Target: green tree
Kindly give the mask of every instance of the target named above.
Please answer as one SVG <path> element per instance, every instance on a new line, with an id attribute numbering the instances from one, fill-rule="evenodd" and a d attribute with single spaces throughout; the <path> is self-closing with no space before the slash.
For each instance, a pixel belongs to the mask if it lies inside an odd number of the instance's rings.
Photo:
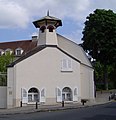
<path id="1" fill-rule="evenodd" d="M 108 89 L 108 74 L 109 64 L 110 66 L 115 63 L 116 59 L 116 46 L 115 48 L 116 42 L 116 14 L 111 10 L 97 9 L 92 13 L 88 15 L 90 16 L 87 16 L 84 29 L 83 30 L 83 39 L 82 37 L 83 42 L 82 47 L 83 45 L 84 50 L 88 52 L 92 57 L 94 59 L 97 61 L 99 61 L 103 66 L 103 71 L 104 81 L 105 89 Z"/>
<path id="2" fill-rule="evenodd" d="M 12 61 L 13 63 L 14 58 L 13 55 L 10 54 L 10 52 L 8 52 L 4 55 L 0 56 L 0 86 L 5 86 L 7 82 L 7 75 L 6 77 L 7 69 L 7 65 L 9 65 Z"/>
<path id="3" fill-rule="evenodd" d="M 112 71 L 112 73 L 111 71 L 109 75 L 111 82 L 111 86 L 110 84 L 111 88 L 112 88 L 112 87 L 116 89 L 116 64 L 114 64 Z"/>
<path id="4" fill-rule="evenodd" d="M 95 64 L 94 62 L 93 66 L 95 70 L 95 83 L 98 90 L 104 89 L 103 88 L 104 74 L 104 65 L 99 62 L 100 61 L 95 61 Z M 107 72 L 109 76 L 108 79 L 109 85 L 108 86 L 110 89 L 115 88 L 116 84 L 115 82 L 116 82 L 114 75 L 115 72 L 116 74 L 115 68 L 111 65 L 107 65 Z"/>

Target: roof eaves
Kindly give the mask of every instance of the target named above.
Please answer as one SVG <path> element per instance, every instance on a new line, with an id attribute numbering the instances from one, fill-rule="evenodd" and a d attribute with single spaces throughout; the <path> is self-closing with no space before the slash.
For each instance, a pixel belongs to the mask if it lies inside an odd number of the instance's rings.
<path id="1" fill-rule="evenodd" d="M 62 52 L 76 61 L 80 63 L 82 62 L 80 61 L 74 57 L 63 50 L 57 46 L 58 49 Z"/>
<path id="2" fill-rule="evenodd" d="M 55 47 L 56 48 L 71 58 L 76 61 L 79 62 L 79 63 L 91 68 L 94 68 L 85 64 L 81 63 L 81 61 L 71 55 L 65 51 L 61 49 L 61 48 L 56 45 L 41 45 L 43 46 L 39 46 L 35 48 L 29 52 L 18 59 L 6 67 L 12 67 L 23 60 L 38 52 L 42 50 L 47 47 Z"/>
<path id="3" fill-rule="evenodd" d="M 76 61 L 83 65 L 93 69 L 93 66 L 90 66 L 83 63 L 81 61 L 69 54 L 60 48 L 58 46 L 57 48 L 65 54 L 67 55 Z"/>
<path id="4" fill-rule="evenodd" d="M 52 21 L 58 21 L 59 22 L 59 26 L 62 26 L 62 23 L 60 19 L 50 16 L 46 16 L 42 18 L 33 22 L 33 24 L 34 24 L 36 28 L 41 27 L 36 23 L 43 21 L 49 20 Z"/>
<path id="5" fill-rule="evenodd" d="M 31 56 L 32 55 L 33 55 L 38 52 L 44 49 L 46 46 L 39 46 L 35 48 L 30 51 L 22 56 L 18 59 L 6 67 L 12 67 L 18 63 Z"/>

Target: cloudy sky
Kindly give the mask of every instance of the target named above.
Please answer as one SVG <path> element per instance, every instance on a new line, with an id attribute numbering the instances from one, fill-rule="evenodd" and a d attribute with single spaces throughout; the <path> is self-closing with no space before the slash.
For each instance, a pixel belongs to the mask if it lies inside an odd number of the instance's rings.
<path id="1" fill-rule="evenodd" d="M 52 16 L 54 16 L 61 19 L 63 23 L 63 26 L 58 28 L 57 32 L 62 35 L 69 38 L 77 43 L 80 43 L 81 41 L 82 36 L 82 32 L 86 18 L 86 17 L 96 9 L 98 8 L 103 9 L 112 9 L 115 13 L 116 11 L 116 0 L 0 0 L 0 42 L 8 41 L 21 40 L 31 39 L 31 36 L 37 33 L 38 31 L 34 26 L 32 23 L 33 21 L 37 20 L 46 15 L 46 14 L 49 9 L 51 17 Z"/>

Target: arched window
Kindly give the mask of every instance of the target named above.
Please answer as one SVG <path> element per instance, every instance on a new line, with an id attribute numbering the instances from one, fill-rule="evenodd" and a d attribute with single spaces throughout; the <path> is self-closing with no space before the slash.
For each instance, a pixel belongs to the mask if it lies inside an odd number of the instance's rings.
<path id="1" fill-rule="evenodd" d="M 46 27 L 44 26 L 43 25 L 40 29 L 41 32 L 43 33 L 45 31 Z"/>
<path id="2" fill-rule="evenodd" d="M 22 48 L 17 48 L 15 51 L 15 55 L 16 55 L 20 56 L 23 52 Z"/>
<path id="3" fill-rule="evenodd" d="M 63 101 L 71 101 L 72 99 L 72 91 L 69 87 L 65 87 L 64 89 L 63 87 L 62 93 L 62 97 Z"/>
<path id="4" fill-rule="evenodd" d="M 54 27 L 51 25 L 50 25 L 46 28 L 49 29 L 49 32 L 53 32 Z"/>
<path id="5" fill-rule="evenodd" d="M 40 96 L 39 91 L 37 88 L 30 88 L 28 92 L 28 102 L 35 102 L 39 101 Z"/>

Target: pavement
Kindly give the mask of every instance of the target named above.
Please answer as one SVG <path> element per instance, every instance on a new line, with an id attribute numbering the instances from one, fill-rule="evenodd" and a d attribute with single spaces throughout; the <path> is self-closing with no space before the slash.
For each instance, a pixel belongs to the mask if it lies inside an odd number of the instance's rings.
<path id="1" fill-rule="evenodd" d="M 20 114 L 27 114 L 35 112 L 43 112 L 50 111 L 48 112 L 53 111 L 63 110 L 70 109 L 76 109 L 86 107 L 99 105 L 111 102 L 110 100 L 109 102 L 109 98 L 110 92 L 98 91 L 100 92 L 97 92 L 96 96 L 97 96 L 95 100 L 96 101 L 92 103 L 88 102 L 83 105 L 80 103 L 75 103 L 69 102 L 71 103 L 65 103 L 63 108 L 62 105 L 63 104 L 58 103 L 60 104 L 52 105 L 39 105 L 37 106 L 38 108 L 36 109 L 36 105 L 32 105 L 20 107 L 7 109 L 0 109 L 0 115 L 5 115 Z"/>

